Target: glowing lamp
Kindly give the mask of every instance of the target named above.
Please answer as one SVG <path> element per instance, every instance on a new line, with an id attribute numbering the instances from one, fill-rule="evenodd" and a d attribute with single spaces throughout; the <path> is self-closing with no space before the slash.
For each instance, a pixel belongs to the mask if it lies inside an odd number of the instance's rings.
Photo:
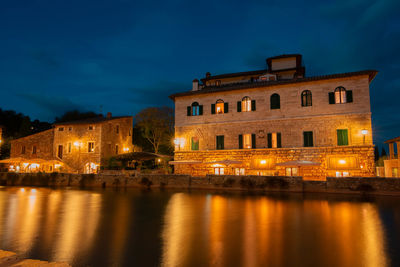
<path id="1" fill-rule="evenodd" d="M 364 135 L 367 135 L 368 134 L 368 130 L 364 129 L 362 131 L 361 129 L 361 133 Z"/>
<path id="2" fill-rule="evenodd" d="M 80 144 L 78 141 L 75 141 L 74 144 L 74 146 L 78 147 Z"/>
<path id="3" fill-rule="evenodd" d="M 265 163 L 266 165 L 266 160 L 261 160 L 260 163 L 264 165 Z"/>
<path id="4" fill-rule="evenodd" d="M 346 161 L 342 159 L 340 161 L 339 159 L 339 164 L 346 164 Z"/>

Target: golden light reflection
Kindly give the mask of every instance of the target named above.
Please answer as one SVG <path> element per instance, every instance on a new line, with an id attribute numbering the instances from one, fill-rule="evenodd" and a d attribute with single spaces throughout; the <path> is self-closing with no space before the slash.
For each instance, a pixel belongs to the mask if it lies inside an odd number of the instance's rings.
<path id="1" fill-rule="evenodd" d="M 227 205 L 227 198 L 223 197 L 216 195 L 218 196 L 212 196 L 210 200 L 211 209 L 210 212 L 210 222 L 209 227 L 210 237 L 210 264 L 213 266 L 223 266 L 224 264 L 223 260 L 224 248 L 224 225 L 225 227 L 224 218 L 226 217 Z"/>

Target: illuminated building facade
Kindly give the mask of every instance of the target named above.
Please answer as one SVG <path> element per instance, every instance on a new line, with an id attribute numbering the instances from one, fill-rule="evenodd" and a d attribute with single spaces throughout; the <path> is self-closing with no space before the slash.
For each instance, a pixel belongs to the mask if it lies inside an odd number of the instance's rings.
<path id="1" fill-rule="evenodd" d="M 261 70 L 212 76 L 209 72 L 201 81 L 194 79 L 192 90 L 171 95 L 175 103 L 175 156 L 174 160 L 175 172 L 202 176 L 208 174 L 268 175 L 297 175 L 312 179 L 322 179 L 328 176 L 357 176 L 366 177 L 374 175 L 374 162 L 372 136 L 369 85 L 378 71 L 371 70 L 320 76 L 306 77 L 301 55 L 284 55 L 267 59 L 267 69 Z"/>
<path id="2" fill-rule="evenodd" d="M 101 165 L 105 163 L 112 156 L 132 151 L 133 147 L 132 142 L 132 133 L 133 117 L 129 116 L 117 117 L 112 117 L 110 113 L 105 117 L 96 117 L 77 121 L 58 123 L 54 124 L 52 129 L 11 141 L 11 152 L 10 159 L 0 161 L 9 164 L 9 171 L 26 172 L 51 172 L 55 171 L 64 172 L 93 173 L 97 173 Z"/>
<path id="3" fill-rule="evenodd" d="M 400 143 L 400 136 L 386 141 L 384 142 L 389 145 L 389 158 L 386 160 L 384 160 L 384 169 L 385 177 L 389 177 L 398 178 L 400 177 L 400 159 L 399 155 Z M 397 146 L 397 155 L 395 152 L 395 146 Z"/>

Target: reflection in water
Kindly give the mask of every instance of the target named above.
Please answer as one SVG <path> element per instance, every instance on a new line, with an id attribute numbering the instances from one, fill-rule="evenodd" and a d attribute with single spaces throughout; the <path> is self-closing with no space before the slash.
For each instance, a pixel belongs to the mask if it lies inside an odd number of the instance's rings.
<path id="1" fill-rule="evenodd" d="M 400 262 L 396 253 L 400 237 L 396 231 L 400 226 L 398 207 L 400 199 L 394 199 L 366 202 L 359 199 L 334 198 L 330 199 L 304 199 L 302 195 L 270 196 L 252 196 L 191 193 L 128 192 L 36 189 L 28 188 L 0 188 L 0 249 L 13 250 L 30 257 L 56 261 L 67 261 L 76 266 L 132 265 L 134 261 L 138 266 L 153 265 L 158 261 L 163 266 L 372 266 L 400 266 Z M 384 213 L 386 222 L 381 219 Z"/>

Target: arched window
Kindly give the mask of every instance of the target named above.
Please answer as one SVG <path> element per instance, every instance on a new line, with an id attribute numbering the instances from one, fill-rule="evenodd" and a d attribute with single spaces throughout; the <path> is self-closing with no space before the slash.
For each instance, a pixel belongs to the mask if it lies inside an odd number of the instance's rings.
<path id="1" fill-rule="evenodd" d="M 243 98 L 242 101 L 242 112 L 245 112 L 253 110 L 251 108 L 251 101 L 250 97 L 247 96 Z"/>
<path id="2" fill-rule="evenodd" d="M 335 102 L 336 104 L 341 103 L 346 103 L 347 101 L 346 93 L 346 89 L 344 87 L 340 86 L 341 87 L 337 87 L 334 92 L 335 96 Z"/>
<path id="3" fill-rule="evenodd" d="M 224 101 L 220 99 L 216 101 L 216 113 L 219 114 L 224 113 Z"/>
<path id="4" fill-rule="evenodd" d="M 301 94 L 301 102 L 303 107 L 310 106 L 312 106 L 312 94 L 310 90 L 304 90 Z"/>
<path id="5" fill-rule="evenodd" d="M 280 97 L 279 95 L 275 93 L 276 94 L 272 94 L 270 98 L 270 108 L 273 109 L 280 109 Z"/>
<path id="6" fill-rule="evenodd" d="M 191 106 L 192 108 L 192 116 L 196 116 L 200 115 L 199 104 L 198 102 L 193 102 Z"/>

